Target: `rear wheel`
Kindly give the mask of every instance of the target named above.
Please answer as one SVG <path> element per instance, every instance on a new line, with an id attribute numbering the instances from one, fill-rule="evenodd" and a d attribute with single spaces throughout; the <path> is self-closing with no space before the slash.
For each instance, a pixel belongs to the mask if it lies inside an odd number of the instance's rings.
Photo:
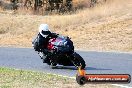
<path id="1" fill-rule="evenodd" d="M 81 69 L 84 69 L 86 65 L 85 62 L 81 56 L 75 52 L 74 55 L 74 59 L 73 63 L 76 67 L 80 67 L 81 65 Z"/>
<path id="2" fill-rule="evenodd" d="M 55 69 L 57 64 L 55 62 L 51 60 L 50 59 L 50 64 L 51 62 L 50 67 L 53 69 Z"/>
<path id="3" fill-rule="evenodd" d="M 50 67 L 53 69 L 55 69 L 57 64 L 53 63 L 51 63 Z"/>

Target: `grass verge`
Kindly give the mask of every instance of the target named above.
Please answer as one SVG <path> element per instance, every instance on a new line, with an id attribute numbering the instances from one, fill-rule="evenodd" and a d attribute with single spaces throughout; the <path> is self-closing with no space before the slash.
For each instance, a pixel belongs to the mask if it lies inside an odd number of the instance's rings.
<path id="1" fill-rule="evenodd" d="M 111 85 L 105 84 L 87 84 L 89 85 L 85 84 L 84 86 L 79 86 L 74 79 L 64 77 L 50 74 L 48 74 L 40 72 L 34 72 L 30 71 L 18 70 L 7 68 L 0 67 L 0 88 L 81 88 L 79 87 L 84 88 L 93 88 L 91 87 L 98 88 L 118 88 L 116 87 Z"/>

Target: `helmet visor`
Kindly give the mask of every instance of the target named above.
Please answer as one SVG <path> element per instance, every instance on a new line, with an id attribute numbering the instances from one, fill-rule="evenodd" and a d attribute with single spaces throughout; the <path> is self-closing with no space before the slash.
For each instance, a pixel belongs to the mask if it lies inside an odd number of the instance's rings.
<path id="1" fill-rule="evenodd" d="M 48 35 L 52 33 L 49 31 L 43 31 L 42 29 L 42 34 L 44 35 Z"/>

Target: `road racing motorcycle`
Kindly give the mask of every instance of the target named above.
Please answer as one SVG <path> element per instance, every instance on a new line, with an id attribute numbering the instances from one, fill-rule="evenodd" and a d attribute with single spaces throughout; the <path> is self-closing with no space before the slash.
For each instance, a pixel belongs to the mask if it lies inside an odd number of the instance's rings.
<path id="1" fill-rule="evenodd" d="M 82 69 L 84 69 L 86 65 L 84 60 L 79 54 L 74 51 L 74 48 L 73 43 L 70 38 L 66 36 L 59 35 L 55 38 L 53 38 L 49 39 L 49 41 L 47 47 L 48 51 L 47 49 L 47 53 L 43 52 L 38 52 L 38 53 L 41 58 L 42 59 L 44 60 L 47 56 L 48 60 L 47 64 L 51 66 L 51 68 L 56 68 L 57 65 L 69 66 L 73 66 L 77 67 L 77 68 L 81 66 Z"/>

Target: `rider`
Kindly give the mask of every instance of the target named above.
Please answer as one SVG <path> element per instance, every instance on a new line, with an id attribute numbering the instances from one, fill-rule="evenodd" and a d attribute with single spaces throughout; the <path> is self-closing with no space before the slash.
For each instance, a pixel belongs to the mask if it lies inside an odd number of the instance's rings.
<path id="1" fill-rule="evenodd" d="M 41 51 L 45 54 L 47 54 L 47 45 L 50 38 L 54 38 L 57 37 L 58 34 L 54 33 L 51 33 L 48 25 L 46 24 L 41 24 L 39 27 L 39 32 L 36 38 L 33 42 L 34 43 L 34 47 L 35 51 Z M 45 58 L 44 62 L 46 62 L 46 59 L 48 58 Z"/>

